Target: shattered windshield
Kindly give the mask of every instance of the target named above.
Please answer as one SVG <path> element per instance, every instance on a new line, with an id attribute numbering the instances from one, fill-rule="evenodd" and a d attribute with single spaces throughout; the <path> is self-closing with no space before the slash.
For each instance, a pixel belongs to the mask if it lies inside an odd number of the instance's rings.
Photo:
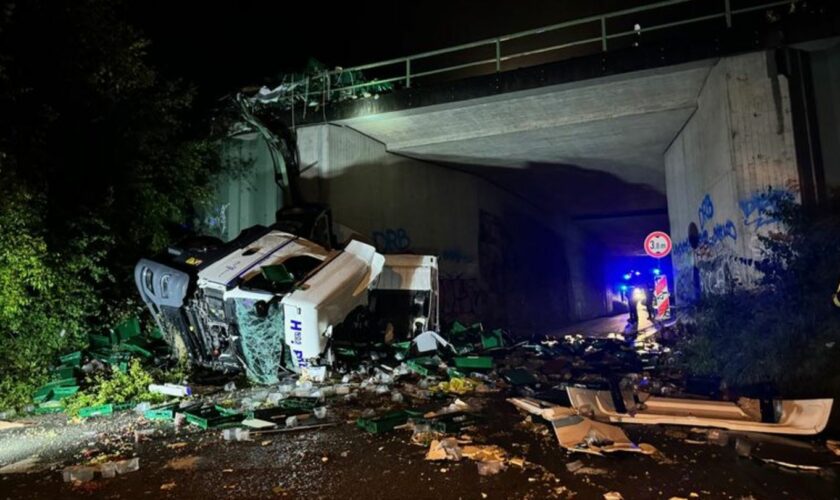
<path id="1" fill-rule="evenodd" d="M 284 337 L 283 324 L 284 318 L 282 308 L 279 304 L 273 303 L 263 307 L 265 302 L 251 299 L 238 299 L 234 301 L 241 342 L 241 347 L 246 373 L 249 379 L 260 384 L 275 384 L 279 382 L 278 374 L 282 365 Z"/>

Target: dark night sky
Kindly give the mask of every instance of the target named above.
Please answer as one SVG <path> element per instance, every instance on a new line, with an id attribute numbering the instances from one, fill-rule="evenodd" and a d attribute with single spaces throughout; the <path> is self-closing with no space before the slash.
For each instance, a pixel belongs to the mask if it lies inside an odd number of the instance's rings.
<path id="1" fill-rule="evenodd" d="M 649 3 L 653 0 L 611 0 L 443 1 L 437 0 L 394 2 L 229 2 L 225 4 L 194 1 L 168 2 L 153 0 L 133 4 L 131 16 L 136 24 L 152 42 L 152 55 L 167 74 L 185 78 L 199 85 L 203 92 L 220 95 L 240 86 L 252 84 L 272 84 L 279 72 L 300 69 L 311 55 L 331 67 L 338 65 L 346 67 L 431 50 L 607 11 Z"/>

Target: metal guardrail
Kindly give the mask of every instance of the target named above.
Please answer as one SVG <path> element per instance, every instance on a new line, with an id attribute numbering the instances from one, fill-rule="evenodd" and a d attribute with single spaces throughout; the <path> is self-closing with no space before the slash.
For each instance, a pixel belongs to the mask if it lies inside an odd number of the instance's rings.
<path id="1" fill-rule="evenodd" d="M 577 19 L 460 45 L 354 67 L 331 70 L 293 82 L 290 88 L 305 88 L 307 97 L 320 96 L 322 102 L 329 101 L 332 94 L 362 89 L 370 86 L 402 82 L 406 88 L 410 88 L 413 79 L 495 63 L 495 71 L 499 73 L 503 62 L 588 44 L 600 43 L 602 52 L 607 52 L 609 45 L 609 40 L 717 19 L 724 19 L 726 28 L 731 28 L 736 15 L 798 3 L 803 0 L 788 0 L 767 2 L 757 5 L 735 9 L 730 8 L 733 0 L 720 0 L 720 10 L 713 13 L 635 29 L 609 33 L 607 27 L 608 20 L 634 14 L 645 13 L 677 5 L 704 2 L 709 0 L 664 0 L 650 4 Z M 555 44 L 524 51 L 503 55 L 503 43 L 594 23 L 600 23 L 600 35 L 583 38 L 559 44 Z M 412 63 L 433 57 L 482 47 L 495 47 L 495 57 L 482 59 L 420 72 L 412 72 Z M 331 88 L 331 77 L 349 72 L 357 72 L 398 65 L 404 68 L 398 76 Z M 321 89 L 313 89 L 309 82 L 321 79 Z M 292 99 L 304 94 L 293 92 Z"/>

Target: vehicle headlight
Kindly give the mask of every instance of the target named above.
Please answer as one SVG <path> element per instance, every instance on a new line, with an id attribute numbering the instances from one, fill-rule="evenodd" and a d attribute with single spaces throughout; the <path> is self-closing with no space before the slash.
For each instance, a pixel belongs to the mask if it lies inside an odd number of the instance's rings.
<path id="1" fill-rule="evenodd" d="M 644 290 L 645 289 L 639 288 L 638 287 L 633 289 L 632 295 L 632 299 L 635 301 L 640 301 L 645 299 L 646 298 L 646 294 Z"/>

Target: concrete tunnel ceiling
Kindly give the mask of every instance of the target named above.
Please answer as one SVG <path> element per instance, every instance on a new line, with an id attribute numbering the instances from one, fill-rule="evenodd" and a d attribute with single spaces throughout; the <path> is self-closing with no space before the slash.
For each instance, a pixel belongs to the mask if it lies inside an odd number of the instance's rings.
<path id="1" fill-rule="evenodd" d="M 390 152 L 437 163 L 464 170 L 501 185 L 545 209 L 565 213 L 606 245 L 612 253 L 637 254 L 641 251 L 641 239 L 647 231 L 667 226 L 665 187 L 664 152 L 696 108 L 698 95 L 715 60 L 697 62 L 486 97 L 444 104 L 349 118 L 334 123 L 352 128 L 383 143 Z"/>

